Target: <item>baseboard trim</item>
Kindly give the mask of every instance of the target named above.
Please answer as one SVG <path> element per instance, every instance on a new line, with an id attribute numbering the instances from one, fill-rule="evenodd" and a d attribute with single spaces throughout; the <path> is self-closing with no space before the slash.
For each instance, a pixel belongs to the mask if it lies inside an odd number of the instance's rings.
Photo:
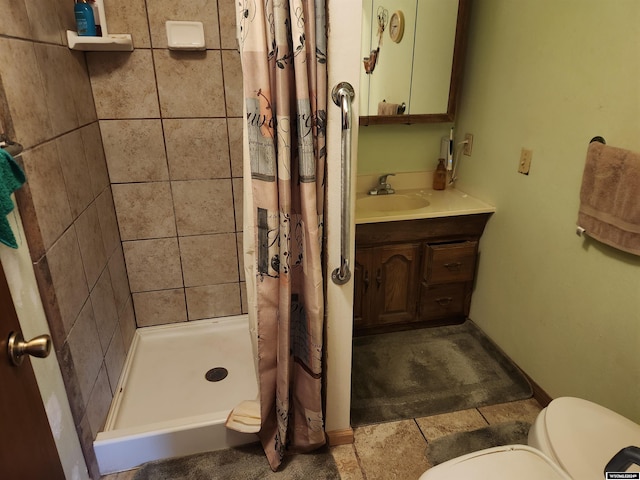
<path id="1" fill-rule="evenodd" d="M 351 444 L 354 443 L 354 433 L 352 427 L 347 429 L 341 430 L 327 431 L 326 434 L 327 440 L 330 447 L 341 445 Z"/>
<path id="2" fill-rule="evenodd" d="M 533 396 L 543 408 L 547 406 L 553 399 L 549 394 L 545 391 L 525 372 L 518 366 L 520 370 L 527 379 L 531 385 L 533 392 Z M 517 364 L 513 363 L 517 366 Z"/>

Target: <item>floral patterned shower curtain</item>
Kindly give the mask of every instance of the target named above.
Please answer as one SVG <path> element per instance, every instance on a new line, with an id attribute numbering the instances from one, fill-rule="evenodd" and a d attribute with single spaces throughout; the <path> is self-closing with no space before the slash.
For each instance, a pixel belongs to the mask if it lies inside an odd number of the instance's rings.
<path id="1" fill-rule="evenodd" d="M 259 383 L 260 425 L 259 436 L 273 471 L 279 467 L 285 451 L 308 451 L 325 444 L 321 396 L 324 303 L 321 256 L 324 194 L 326 100 L 326 29 L 324 0 L 238 0 L 238 23 L 246 109 L 245 140 L 249 161 L 245 161 L 245 186 L 250 175 L 251 192 L 247 196 L 252 203 L 245 210 L 252 217 L 246 224 L 253 226 L 253 246 L 244 249 L 254 253 L 247 261 L 252 273 L 249 304 L 255 308 Z"/>

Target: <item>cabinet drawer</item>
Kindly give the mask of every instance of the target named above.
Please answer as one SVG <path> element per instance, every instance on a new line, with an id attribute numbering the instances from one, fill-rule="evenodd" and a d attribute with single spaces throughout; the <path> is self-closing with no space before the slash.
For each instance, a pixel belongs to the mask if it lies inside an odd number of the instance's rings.
<path id="1" fill-rule="evenodd" d="M 424 280 L 430 284 L 464 282 L 473 280 L 476 262 L 477 242 L 472 241 L 458 243 L 427 245 L 426 250 L 424 270 L 425 274 Z"/>
<path id="2" fill-rule="evenodd" d="M 420 301 L 420 319 L 426 320 L 449 317 L 459 315 L 465 315 L 467 301 L 466 294 L 467 289 L 465 284 L 428 285 L 423 282 Z"/>

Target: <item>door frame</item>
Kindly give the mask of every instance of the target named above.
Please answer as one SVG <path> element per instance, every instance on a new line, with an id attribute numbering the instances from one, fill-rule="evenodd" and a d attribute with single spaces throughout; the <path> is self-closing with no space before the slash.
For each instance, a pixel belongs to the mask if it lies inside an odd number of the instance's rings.
<path id="1" fill-rule="evenodd" d="M 48 357 L 31 362 L 59 456 L 66 478 L 77 480 L 90 480 L 90 478 L 71 412 L 59 364 L 56 356 L 53 351 Z M 29 251 L 19 211 L 17 207 L 7 217 L 19 245 L 18 250 L 0 244 L 0 262 L 5 274 L 23 335 L 27 340 L 42 334 L 51 334 L 41 300 Z M 15 198 L 11 196 L 15 206 Z"/>
<path id="2" fill-rule="evenodd" d="M 351 176 L 350 233 L 350 269 L 354 268 L 355 250 L 355 225 L 354 221 L 359 117 L 358 104 L 361 59 L 360 55 L 362 7 L 361 0 L 327 0 L 328 24 L 329 28 L 327 52 L 328 64 L 327 149 L 327 205 L 325 223 L 327 243 L 327 269 L 326 328 L 326 409 L 325 429 L 331 444 L 352 443 L 353 437 L 350 421 L 353 312 L 353 277 L 344 285 L 336 285 L 330 279 L 332 270 L 340 265 L 341 216 L 332 212 L 341 212 L 341 110 L 331 100 L 331 89 L 340 82 L 349 82 L 356 92 L 352 104 Z"/>

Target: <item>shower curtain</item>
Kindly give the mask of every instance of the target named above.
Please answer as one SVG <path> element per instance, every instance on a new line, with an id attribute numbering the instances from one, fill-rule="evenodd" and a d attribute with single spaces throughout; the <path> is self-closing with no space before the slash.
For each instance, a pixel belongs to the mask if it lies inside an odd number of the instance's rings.
<path id="1" fill-rule="evenodd" d="M 321 260 L 324 193 L 326 104 L 326 32 L 324 0 L 238 0 L 238 29 L 243 75 L 246 121 L 244 125 L 245 154 L 244 241 L 249 313 L 257 342 L 257 367 L 259 379 L 259 408 L 255 405 L 259 436 L 272 469 L 277 470 L 286 451 L 309 451 L 325 444 L 321 395 L 324 303 L 322 265 Z M 242 424 L 251 414 L 240 406 L 230 416 L 229 426 Z"/>

